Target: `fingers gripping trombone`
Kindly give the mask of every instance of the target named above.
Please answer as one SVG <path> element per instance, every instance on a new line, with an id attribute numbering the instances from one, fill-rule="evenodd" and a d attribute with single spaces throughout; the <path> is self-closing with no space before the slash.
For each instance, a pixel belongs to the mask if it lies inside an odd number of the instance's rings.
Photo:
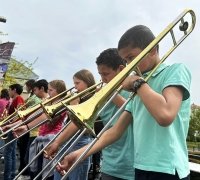
<path id="1" fill-rule="evenodd" d="M 59 116 L 60 114 L 66 110 L 65 105 L 65 104 L 69 104 L 70 102 L 78 97 L 86 95 L 88 92 L 90 93 L 94 91 L 101 83 L 99 83 L 92 86 L 85 91 L 82 92 L 77 94 L 71 92 L 73 88 L 61 93 L 53 98 L 49 99 L 44 102 L 33 107 L 22 111 L 18 110 L 8 117 L 1 122 L 1 132 L 0 137 L 4 137 L 5 136 L 10 132 L 14 131 L 15 133 L 16 138 L 2 146 L 0 149 L 6 148 L 5 147 L 18 139 L 32 130 L 40 126 L 45 123 L 49 122 L 51 123 L 55 117 Z M 37 124 L 33 127 L 27 129 L 27 124 L 31 122 L 33 120 L 42 115 L 44 116 L 43 121 Z M 51 105 L 47 105 L 50 103 L 54 100 L 59 97 L 61 97 L 66 93 L 67 93 L 67 95 L 60 99 L 58 103 Z M 19 127 L 23 127 L 21 126 L 26 125 L 21 132 Z M 23 118 L 23 121 L 19 120 Z"/>
<path id="2" fill-rule="evenodd" d="M 163 56 L 158 64 L 152 69 L 148 75 L 144 80 L 147 81 L 151 79 L 152 75 L 158 68 L 166 59 L 183 41 L 193 30 L 195 26 L 196 20 L 195 14 L 192 10 L 188 9 L 184 11 L 157 36 L 133 61 L 130 62 L 129 65 L 114 78 L 104 87 L 99 91 L 91 98 L 85 102 L 79 105 L 66 105 L 66 109 L 71 113 L 73 117 L 73 121 L 78 127 L 84 131 L 86 130 L 91 134 L 95 136 L 93 130 L 94 123 L 97 118 L 99 114 L 108 104 L 110 99 L 111 99 L 115 96 L 117 92 L 121 90 L 122 88 L 121 84 L 132 71 L 136 69 L 136 68 L 147 55 L 151 51 L 156 47 L 157 47 L 160 42 L 165 40 L 166 35 L 170 34 L 172 39 L 172 45 Z M 67 166 L 63 164 L 68 158 L 65 158 L 64 161 L 58 162 L 55 164 L 61 164 L 61 166 L 58 166 L 58 170 L 62 171 L 63 178 L 61 179 L 66 179 L 69 174 L 73 169 L 84 157 L 101 136 L 107 129 L 109 127 L 105 126 L 104 128 L 96 137 L 92 142 L 80 156 L 80 157 L 72 160 L 73 164 L 71 164 L 71 160 Z M 182 35 L 179 39 L 176 38 L 174 32 L 174 28 L 179 25 L 179 30 Z M 124 105 L 121 107 L 117 113 L 119 113 L 124 110 L 125 105 L 136 95 L 133 93 Z M 184 20 L 184 19 L 187 14 L 191 17 L 191 24 Z M 63 153 L 62 157 L 68 154 Z M 63 170 L 67 171 L 64 175 Z M 114 119 L 113 117 L 108 124 Z M 72 157 L 72 155 L 69 156 Z"/>
<path id="3" fill-rule="evenodd" d="M 182 13 L 159 34 L 132 62 L 112 80 L 105 86 L 103 87 L 97 92 L 90 99 L 79 105 L 68 105 L 68 101 L 62 101 L 53 106 L 44 106 L 47 113 L 53 112 L 54 115 L 61 111 L 69 111 L 72 117 L 72 121 L 77 125 L 82 133 L 80 133 L 80 136 L 86 132 L 90 134 L 96 138 L 92 142 L 79 157 L 74 160 L 72 160 L 73 164 L 69 163 L 71 166 L 64 166 L 64 162 L 70 157 L 68 156 L 62 162 L 62 159 L 69 153 L 68 149 L 67 152 L 59 151 L 61 152 L 59 160 L 56 163 L 54 157 L 51 157 L 52 160 L 51 163 L 55 163 L 54 169 L 57 163 L 58 169 L 64 177 L 61 179 L 66 179 L 69 174 L 73 169 L 84 157 L 101 136 L 108 128 L 109 125 L 115 116 L 108 122 L 108 126 L 106 125 L 100 133 L 96 136 L 93 129 L 94 123 L 100 113 L 103 111 L 122 88 L 121 84 L 132 71 L 136 69 L 143 59 L 153 49 L 158 46 L 159 43 L 165 39 L 166 35 L 170 34 L 172 39 L 173 44 L 171 48 L 162 56 L 160 63 L 156 67 L 151 70 L 149 74 L 144 80 L 147 81 L 151 79 L 152 75 L 157 69 L 165 60 L 182 42 L 193 30 L 195 25 L 196 21 L 195 13 L 191 9 L 186 10 Z M 184 34 L 179 38 L 181 39 L 176 39 L 174 32 L 174 26 L 180 26 L 179 31 Z M 123 106 L 119 110 L 116 114 L 122 112 L 126 105 L 135 95 L 135 93 L 132 93 Z M 191 19 L 191 25 L 183 19 L 186 15 L 190 15 Z M 42 151 L 43 152 L 45 151 L 45 147 Z M 42 178 L 47 179 L 47 176 Z M 70 158 L 73 156 L 71 153 Z M 75 139 L 74 143 L 77 141 Z"/>

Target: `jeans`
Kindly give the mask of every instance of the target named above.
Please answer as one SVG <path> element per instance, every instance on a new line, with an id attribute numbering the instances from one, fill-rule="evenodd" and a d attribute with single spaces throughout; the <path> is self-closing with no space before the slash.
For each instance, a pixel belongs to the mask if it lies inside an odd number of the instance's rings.
<path id="1" fill-rule="evenodd" d="M 25 158 L 25 157 L 27 150 L 29 139 L 29 133 L 26 134 L 20 138 L 19 137 L 18 144 L 20 159 L 20 164 L 18 169 L 19 173 L 22 169 L 24 169 L 27 164 L 28 164 Z M 22 174 L 23 175 L 28 175 L 28 172 L 27 171 Z"/>
<path id="2" fill-rule="evenodd" d="M 14 142 L 8 145 L 4 148 L 4 180 L 13 180 L 15 176 L 16 164 L 16 141 L 14 141 Z M 5 142 L 6 143 L 7 143 L 13 139 L 14 139 L 12 132 L 10 132 L 9 134 L 8 132 L 8 137 Z"/>
<path id="3" fill-rule="evenodd" d="M 0 146 L 1 148 L 4 144 L 4 140 L 0 139 Z M 0 155 L 3 155 L 3 149 L 0 150 Z"/>
<path id="4" fill-rule="evenodd" d="M 74 169 L 69 175 L 67 178 L 67 180 L 87 180 L 88 178 L 88 172 L 90 168 L 91 164 L 91 157 L 88 158 L 82 162 L 75 168 Z M 83 136 L 82 136 L 78 142 L 72 149 L 70 152 L 74 151 L 81 148 L 82 147 L 90 143 L 92 139 L 90 136 L 85 135 Z M 54 180 L 60 180 L 62 177 L 56 170 L 54 173 Z M 64 150 L 65 151 L 70 145 Z M 73 140 L 72 141 L 73 143 Z"/>

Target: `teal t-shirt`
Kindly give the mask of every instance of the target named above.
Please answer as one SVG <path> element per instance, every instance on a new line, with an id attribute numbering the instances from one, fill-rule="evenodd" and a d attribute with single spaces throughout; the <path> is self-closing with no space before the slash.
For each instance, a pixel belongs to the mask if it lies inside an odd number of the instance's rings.
<path id="1" fill-rule="evenodd" d="M 182 104 L 178 113 L 175 119 L 172 124 L 167 127 L 163 127 L 158 124 L 145 107 L 142 102 L 139 96 L 135 96 L 135 98 L 126 106 L 126 110 L 132 113 L 134 121 L 134 148 L 134 167 L 141 170 L 159 172 L 174 174 L 176 170 L 180 178 L 184 178 L 190 173 L 189 169 L 188 156 L 186 141 L 189 125 L 190 113 L 190 93 L 191 75 L 187 68 L 182 64 L 174 64 L 168 67 L 166 64 L 162 64 L 148 81 L 149 86 L 155 91 L 161 94 L 164 89 L 169 86 L 179 86 L 183 88 L 183 97 Z"/>
<path id="2" fill-rule="evenodd" d="M 133 138 L 132 135 L 132 126 L 129 126 L 126 131 L 120 139 L 113 144 L 109 146 L 102 150 L 103 159 L 102 162 L 102 166 L 101 170 L 102 172 L 112 176 L 128 180 L 134 180 L 133 156 L 133 151 L 130 151 L 130 146 L 129 142 L 133 142 L 129 139 Z M 110 120 L 117 111 L 119 109 L 115 104 L 111 102 L 107 107 L 100 115 L 101 120 L 102 120 L 104 125 Z M 122 96 L 126 99 L 128 98 L 129 94 L 129 93 L 125 91 L 121 91 L 120 94 Z M 118 115 L 112 122 L 110 127 L 112 127 L 118 119 L 120 115 Z"/>

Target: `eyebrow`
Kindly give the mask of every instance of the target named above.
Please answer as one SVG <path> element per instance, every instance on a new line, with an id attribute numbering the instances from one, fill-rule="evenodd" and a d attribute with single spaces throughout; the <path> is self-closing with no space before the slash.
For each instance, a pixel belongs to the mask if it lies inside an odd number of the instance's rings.
<path id="1" fill-rule="evenodd" d="M 124 58 L 127 59 L 132 56 L 134 55 L 129 54 Z"/>

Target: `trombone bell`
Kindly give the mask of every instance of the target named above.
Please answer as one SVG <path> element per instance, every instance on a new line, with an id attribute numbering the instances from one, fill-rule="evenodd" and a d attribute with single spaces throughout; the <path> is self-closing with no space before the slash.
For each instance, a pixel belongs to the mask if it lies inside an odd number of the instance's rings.
<path id="1" fill-rule="evenodd" d="M 173 42 L 174 42 L 172 47 L 165 53 L 161 60 L 159 65 L 153 69 L 150 73 L 151 74 L 149 78 L 162 62 L 166 61 L 165 60 L 182 42 L 193 30 L 195 26 L 196 21 L 196 17 L 194 12 L 190 9 L 187 9 L 184 11 L 155 38 L 141 53 L 116 76 L 105 86 L 99 91 L 91 98 L 85 102 L 78 105 L 72 105 L 66 106 L 67 110 L 72 114 L 72 121 L 80 127 L 82 128 L 84 127 L 88 128 L 89 132 L 93 132 L 92 131 L 94 124 L 94 122 L 97 117 L 98 113 L 103 106 L 113 93 L 121 84 L 126 77 L 133 71 L 145 56 L 155 47 L 156 47 L 165 36 L 171 33 L 172 38 Z M 173 32 L 173 28 L 179 23 L 180 23 L 179 29 L 182 35 L 180 39 L 176 40 Z M 190 24 L 186 21 L 184 21 L 184 18 L 188 13 L 191 17 L 191 24 Z M 149 79 L 144 79 L 147 80 Z"/>

